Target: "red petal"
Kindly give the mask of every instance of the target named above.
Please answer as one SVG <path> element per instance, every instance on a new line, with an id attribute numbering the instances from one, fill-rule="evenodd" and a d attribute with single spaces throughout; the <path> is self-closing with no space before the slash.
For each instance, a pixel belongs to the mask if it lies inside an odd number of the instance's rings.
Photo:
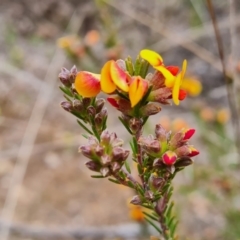
<path id="1" fill-rule="evenodd" d="M 199 154 L 199 151 L 195 148 L 193 146 L 189 146 L 189 148 L 191 151 L 191 153 L 187 156 L 192 157 L 193 157 Z"/>
<path id="2" fill-rule="evenodd" d="M 110 98 L 107 98 L 107 101 L 114 107 L 119 108 L 119 105 L 116 99 L 112 98 L 108 97 Z"/>
<path id="3" fill-rule="evenodd" d="M 194 150 L 187 156 L 192 157 L 193 157 L 199 154 L 199 151 L 195 150 Z"/>
<path id="4" fill-rule="evenodd" d="M 185 90 L 181 89 L 180 88 L 179 93 L 178 99 L 182 101 L 183 100 L 186 98 L 187 94 L 187 92 Z"/>
<path id="5" fill-rule="evenodd" d="M 188 129 L 185 133 L 185 135 L 183 139 L 183 140 L 187 140 L 191 138 L 195 132 L 195 129 Z"/>
<path id="6" fill-rule="evenodd" d="M 174 152 L 168 151 L 164 153 L 162 157 L 163 163 L 170 166 L 174 164 L 175 163 L 177 159 L 177 156 Z"/>
<path id="7" fill-rule="evenodd" d="M 176 76 L 179 70 L 179 67 L 177 66 L 167 66 L 166 69 L 168 69 L 172 74 L 172 75 Z"/>

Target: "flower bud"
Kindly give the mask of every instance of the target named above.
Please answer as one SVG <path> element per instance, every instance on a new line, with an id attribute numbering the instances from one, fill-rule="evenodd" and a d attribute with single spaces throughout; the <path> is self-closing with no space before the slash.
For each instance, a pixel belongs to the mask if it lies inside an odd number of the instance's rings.
<path id="1" fill-rule="evenodd" d="M 156 103 L 150 103 L 146 105 L 142 107 L 141 108 L 140 110 L 142 115 L 143 116 L 147 117 L 146 116 L 154 115 L 160 112 L 161 111 L 161 107 Z"/>
<path id="2" fill-rule="evenodd" d="M 83 104 L 84 107 L 87 108 L 89 106 L 91 102 L 91 98 L 84 97 L 82 100 Z"/>
<path id="3" fill-rule="evenodd" d="M 107 117 L 108 113 L 107 109 L 105 106 L 99 113 L 103 120 L 104 119 Z"/>
<path id="4" fill-rule="evenodd" d="M 96 111 L 94 107 L 93 106 L 89 106 L 88 108 L 87 106 L 87 114 L 91 117 L 89 118 L 94 118 L 96 114 Z"/>
<path id="5" fill-rule="evenodd" d="M 74 83 L 77 73 L 77 69 L 75 65 L 71 68 L 70 72 L 69 81 L 72 83 Z"/>
<path id="6" fill-rule="evenodd" d="M 156 158 L 158 159 L 155 159 L 153 163 L 153 167 L 161 169 L 167 166 L 163 163 L 161 158 Z"/>
<path id="7" fill-rule="evenodd" d="M 147 136 L 149 137 L 141 137 L 138 142 L 142 147 L 144 151 L 146 151 L 147 155 L 148 153 L 149 155 L 154 157 L 159 156 L 161 149 L 161 148 L 160 144 L 158 140 L 152 139 L 153 138 L 152 135 Z"/>
<path id="8" fill-rule="evenodd" d="M 187 155 L 190 157 L 191 157 L 195 156 L 199 154 L 199 151 L 191 145 L 187 146 L 190 148 L 191 152 L 191 153 Z"/>
<path id="9" fill-rule="evenodd" d="M 152 191 L 149 190 L 145 192 L 144 197 L 149 200 L 153 200 L 154 199 L 154 195 Z"/>
<path id="10" fill-rule="evenodd" d="M 112 151 L 112 157 L 113 161 L 121 162 L 126 160 L 130 152 L 131 151 L 125 150 L 121 147 L 114 147 Z"/>
<path id="11" fill-rule="evenodd" d="M 135 195 L 130 202 L 132 204 L 136 205 L 140 205 L 142 203 L 141 198 L 137 195 Z"/>
<path id="12" fill-rule="evenodd" d="M 106 154 L 102 156 L 101 155 L 101 160 L 100 160 L 103 165 L 106 166 L 104 165 L 109 165 L 110 164 L 112 160 L 110 156 Z"/>
<path id="13" fill-rule="evenodd" d="M 69 112 L 71 112 L 73 109 L 72 103 L 67 101 L 62 101 L 60 104 L 63 109 Z"/>
<path id="14" fill-rule="evenodd" d="M 96 104 L 95 108 L 97 113 L 99 113 L 102 109 L 105 103 L 105 100 L 103 98 L 99 98 L 97 99 L 95 104 Z"/>
<path id="15" fill-rule="evenodd" d="M 160 144 L 158 140 L 153 140 L 148 146 L 148 151 L 153 153 L 157 153 L 156 154 L 160 152 L 161 148 Z"/>
<path id="16" fill-rule="evenodd" d="M 185 167 L 191 165 L 193 162 L 193 160 L 187 157 L 184 157 L 180 159 L 176 162 L 175 167 L 178 168 Z"/>
<path id="17" fill-rule="evenodd" d="M 171 147 L 175 149 L 176 148 L 181 147 L 179 146 L 183 145 L 183 139 L 185 135 L 186 134 L 182 131 L 178 131 L 180 132 L 175 133 L 172 137 L 169 144 Z"/>
<path id="18" fill-rule="evenodd" d="M 99 144 L 99 142 L 96 137 L 92 136 L 89 136 L 88 139 L 88 144 L 92 149 L 97 147 Z"/>
<path id="19" fill-rule="evenodd" d="M 169 166 L 173 165 L 176 161 L 177 160 L 177 156 L 175 152 L 169 151 L 168 151 L 164 153 L 162 157 L 163 163 Z"/>
<path id="20" fill-rule="evenodd" d="M 115 95 L 111 95 L 113 96 L 107 98 L 107 101 L 114 107 L 118 109 L 119 107 L 118 100 L 119 102 L 119 96 Z"/>
<path id="21" fill-rule="evenodd" d="M 102 128 L 102 126 L 106 119 L 108 112 L 107 114 L 107 110 L 108 109 L 104 108 L 98 113 L 97 113 L 94 120 L 97 127 Z"/>
<path id="22" fill-rule="evenodd" d="M 117 101 L 118 106 L 118 110 L 124 114 L 125 115 L 127 115 L 132 116 L 133 112 L 130 102 L 128 100 L 121 98 Z"/>
<path id="23" fill-rule="evenodd" d="M 61 71 L 58 76 L 63 85 L 67 86 L 68 87 L 72 86 L 71 85 L 70 79 L 69 75 L 70 77 L 70 71 L 63 67 L 61 70 Z"/>
<path id="24" fill-rule="evenodd" d="M 100 169 L 100 173 L 105 177 L 109 176 L 110 175 L 110 171 L 108 167 L 104 167 Z"/>
<path id="25" fill-rule="evenodd" d="M 88 170 L 89 169 L 96 172 L 99 172 L 100 168 L 99 164 L 97 162 L 93 161 L 89 161 L 84 164 L 87 166 Z"/>
<path id="26" fill-rule="evenodd" d="M 167 206 L 167 201 L 166 196 L 164 196 L 158 200 L 157 203 L 156 207 L 155 208 L 156 212 L 160 215 L 162 215 L 164 212 Z"/>
<path id="27" fill-rule="evenodd" d="M 103 155 L 104 151 L 104 148 L 102 146 L 98 145 L 94 148 L 94 150 L 95 154 L 99 157 Z"/>
<path id="28" fill-rule="evenodd" d="M 110 138 L 110 143 L 112 147 L 121 147 L 123 145 L 124 141 L 122 139 L 118 138 L 117 137 L 116 133 L 112 132 L 114 133 L 111 133 Z"/>
<path id="29" fill-rule="evenodd" d="M 139 144 L 144 147 L 145 146 L 149 146 L 152 142 L 153 140 L 154 142 L 154 137 L 151 135 L 146 136 L 148 137 L 141 136 L 138 141 L 138 145 Z"/>
<path id="30" fill-rule="evenodd" d="M 157 124 L 155 130 L 155 134 L 157 139 L 161 142 L 166 142 L 167 140 L 167 132 L 163 127 L 161 124 Z"/>
<path id="31" fill-rule="evenodd" d="M 135 133 L 139 131 L 141 129 L 142 125 L 142 120 L 138 118 L 131 118 L 129 121 L 129 125 L 132 132 Z"/>
<path id="32" fill-rule="evenodd" d="M 111 165 L 112 169 L 113 172 L 117 172 L 121 169 L 121 165 L 118 163 L 117 162 L 113 162 Z"/>
<path id="33" fill-rule="evenodd" d="M 164 88 L 160 88 L 156 90 L 152 91 L 151 92 L 148 97 L 147 100 L 152 102 L 156 102 L 165 104 L 167 99 L 169 99 L 170 98 L 172 94 L 172 90 L 170 88 L 166 88 L 166 87 Z"/>
<path id="34" fill-rule="evenodd" d="M 103 144 L 104 145 L 108 145 L 110 143 L 111 137 L 111 136 L 108 130 L 104 130 L 101 135 L 100 137 L 102 145 Z"/>
<path id="35" fill-rule="evenodd" d="M 95 157 L 93 152 L 90 146 L 88 145 L 81 145 L 79 148 L 79 152 L 80 152 L 86 157 L 92 159 Z"/>
<path id="36" fill-rule="evenodd" d="M 195 129 L 188 129 L 183 131 L 185 135 L 184 136 L 183 140 L 188 140 L 192 137 L 195 132 Z"/>
<path id="37" fill-rule="evenodd" d="M 149 185 L 152 191 L 160 191 L 163 186 L 164 186 L 165 182 L 164 178 L 155 176 L 156 175 L 152 174 L 149 179 Z"/>
<path id="38" fill-rule="evenodd" d="M 178 157 L 187 156 L 191 153 L 191 150 L 188 145 L 184 145 L 180 147 L 175 150 L 175 154 L 176 153 Z"/>
<path id="39" fill-rule="evenodd" d="M 81 112 L 84 110 L 82 102 L 79 100 L 75 99 L 74 101 L 73 99 L 73 108 L 78 111 Z"/>

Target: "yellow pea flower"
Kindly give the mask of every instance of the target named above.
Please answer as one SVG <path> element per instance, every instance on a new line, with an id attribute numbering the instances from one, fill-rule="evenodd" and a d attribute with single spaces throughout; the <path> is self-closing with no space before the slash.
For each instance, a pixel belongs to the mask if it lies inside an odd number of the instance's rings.
<path id="1" fill-rule="evenodd" d="M 140 56 L 151 64 L 154 68 L 160 72 L 161 72 L 165 79 L 165 83 L 166 87 L 171 88 L 172 88 L 172 96 L 173 100 L 176 105 L 179 105 L 179 99 L 180 87 L 183 81 L 187 66 L 187 62 L 188 61 L 184 60 L 182 66 L 182 71 L 175 76 L 175 72 L 174 75 L 171 71 L 171 69 L 164 66 L 162 57 L 157 53 L 153 51 L 146 49 L 145 49 L 140 52 Z"/>
<path id="2" fill-rule="evenodd" d="M 114 60 L 109 60 L 103 67 L 101 73 L 101 78 L 100 82 L 102 91 L 109 94 L 109 93 L 113 93 L 116 89 L 117 87 L 121 90 L 125 92 L 127 92 L 129 91 L 128 80 L 128 76 L 118 65 Z"/>
<path id="3" fill-rule="evenodd" d="M 131 107 L 133 107 L 142 99 L 148 88 L 148 82 L 140 77 L 141 76 L 136 76 L 138 77 L 134 77 L 129 87 L 129 98 L 131 103 Z"/>
<path id="4" fill-rule="evenodd" d="M 74 85 L 76 90 L 81 96 L 86 97 L 95 97 L 101 91 L 100 84 L 100 75 L 85 71 L 81 71 L 77 74 Z"/>
<path id="5" fill-rule="evenodd" d="M 182 89 L 186 90 L 186 91 L 189 95 L 194 97 L 199 95 L 201 93 L 202 89 L 202 85 L 201 83 L 197 78 L 193 77 L 186 77 L 188 78 L 184 78 L 184 79 L 181 86 Z"/>

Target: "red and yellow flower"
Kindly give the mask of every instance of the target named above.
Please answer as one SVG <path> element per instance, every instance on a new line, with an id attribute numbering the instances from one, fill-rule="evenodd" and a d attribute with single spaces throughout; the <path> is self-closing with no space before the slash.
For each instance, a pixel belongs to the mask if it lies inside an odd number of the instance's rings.
<path id="1" fill-rule="evenodd" d="M 98 74 L 94 74 L 90 72 L 84 71 L 80 71 L 76 76 L 74 85 L 76 90 L 80 95 L 84 97 L 88 97 L 88 98 L 97 96 L 100 92 L 101 91 L 100 82 L 100 75 Z"/>
<path id="2" fill-rule="evenodd" d="M 175 66 L 173 66 L 165 67 L 163 61 L 162 57 L 157 53 L 153 51 L 145 49 L 140 52 L 140 56 L 151 64 L 154 68 L 160 72 L 161 72 L 165 79 L 165 86 L 172 89 L 172 98 L 175 104 L 179 106 L 179 100 L 183 100 L 186 96 L 186 92 L 182 89 L 180 89 L 181 85 L 183 81 L 187 66 L 187 62 L 188 61 L 184 60 L 182 66 L 182 71 L 178 74 L 179 68 Z"/>
<path id="3" fill-rule="evenodd" d="M 146 77 L 145 74 L 138 74 L 131 76 L 126 69 L 126 63 L 122 60 L 115 61 L 111 60 L 106 62 L 103 67 L 100 74 L 96 74 L 84 71 L 79 72 L 75 80 L 75 88 L 78 93 L 84 97 L 95 97 L 102 91 L 107 94 L 112 95 L 119 96 L 119 99 L 112 98 L 111 96 L 108 98 L 115 108 L 118 104 L 119 100 L 123 99 L 129 102 L 130 108 L 136 107 L 148 91 L 150 86 L 152 86 L 152 90 L 149 94 L 147 99 L 140 107 L 145 105 L 149 102 L 156 102 L 164 104 L 168 103 L 168 99 L 172 99 L 177 106 L 179 104 L 179 100 L 183 100 L 186 96 L 186 91 L 180 88 L 186 71 L 187 64 L 187 60 L 183 60 L 182 69 L 180 72 L 178 66 L 164 66 L 162 57 L 157 52 L 145 49 L 140 52 L 140 56 L 146 61 L 150 63 L 157 71 L 153 77 L 151 78 Z"/>
<path id="4" fill-rule="evenodd" d="M 85 97 L 95 97 L 101 90 L 108 94 L 112 94 L 119 91 L 128 96 L 132 107 L 136 106 L 146 93 L 148 89 L 148 82 L 144 79 L 139 76 L 135 76 L 131 77 L 128 73 L 121 68 L 116 61 L 112 60 L 106 62 L 101 71 L 100 75 L 87 72 L 83 71 L 78 73 L 75 82 L 75 88 L 79 94 Z"/>

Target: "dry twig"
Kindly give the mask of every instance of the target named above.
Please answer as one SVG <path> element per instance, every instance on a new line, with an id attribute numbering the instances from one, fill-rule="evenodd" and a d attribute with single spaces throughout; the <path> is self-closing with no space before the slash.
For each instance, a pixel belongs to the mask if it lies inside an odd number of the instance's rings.
<path id="1" fill-rule="evenodd" d="M 238 108 L 237 106 L 236 95 L 234 90 L 233 79 L 229 77 L 227 73 L 225 60 L 223 42 L 219 31 L 217 22 L 213 6 L 211 0 L 207 0 L 208 9 L 211 17 L 215 33 L 218 49 L 219 54 L 221 61 L 223 75 L 225 80 L 225 84 L 227 89 L 229 106 L 231 111 L 232 121 L 234 130 L 236 145 L 240 158 L 240 121 Z"/>

